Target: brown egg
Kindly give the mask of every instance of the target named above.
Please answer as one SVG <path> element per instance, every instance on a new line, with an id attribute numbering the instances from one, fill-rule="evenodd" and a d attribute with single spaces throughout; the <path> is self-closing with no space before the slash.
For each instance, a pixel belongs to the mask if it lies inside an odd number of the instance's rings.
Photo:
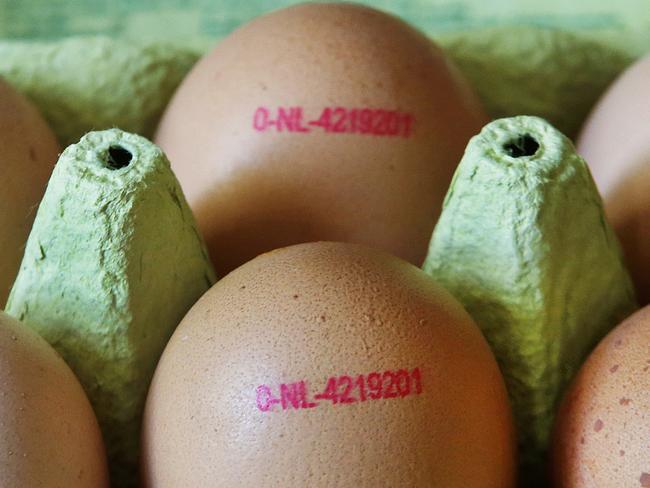
<path id="1" fill-rule="evenodd" d="M 622 74 L 606 93 L 591 114 L 582 131 L 577 147 L 590 166 L 595 180 L 604 198 L 607 215 L 621 241 L 640 302 L 644 305 L 650 303 L 650 218 L 650 55 L 639 61 Z"/>
<path id="2" fill-rule="evenodd" d="M 17 274 L 24 251 L 24 247 L 34 219 L 37 207 L 41 199 L 60 150 L 54 134 L 33 105 L 0 78 L 0 309 L 4 307 L 10 289 Z"/>
<path id="3" fill-rule="evenodd" d="M 512 418 L 502 376 L 490 350 L 474 322 L 458 303 L 418 268 L 388 254 L 352 244 L 316 243 L 292 246 L 260 256 L 225 277 L 201 298 L 180 324 L 161 359 L 148 397 L 143 434 L 143 473 L 146 487 L 202 488 L 225 487 L 385 487 L 505 488 L 514 486 L 515 450 Z"/>
<path id="4" fill-rule="evenodd" d="M 457 70 L 428 38 L 398 19 L 373 9 L 351 4 L 308 3 L 288 8 L 255 19 L 230 35 L 196 65 L 176 93 L 159 126 L 155 141 L 167 152 L 221 275 L 263 252 L 295 243 L 322 240 L 357 242 L 386 250 L 420 266 L 446 191 L 469 138 L 488 120 Z"/>
<path id="5" fill-rule="evenodd" d="M 105 454 L 98 423 L 81 386 L 69 368 L 51 347 L 37 334 L 0 310 L 0 416 L 0 486 L 8 488 L 108 488 L 108 478 Z"/>
<path id="6" fill-rule="evenodd" d="M 609 334 L 597 347 L 580 370 L 566 396 L 558 414 L 553 443 L 553 475 L 556 488 L 621 488 L 650 487 L 650 371 L 650 307 L 646 307 L 632 315 Z"/>

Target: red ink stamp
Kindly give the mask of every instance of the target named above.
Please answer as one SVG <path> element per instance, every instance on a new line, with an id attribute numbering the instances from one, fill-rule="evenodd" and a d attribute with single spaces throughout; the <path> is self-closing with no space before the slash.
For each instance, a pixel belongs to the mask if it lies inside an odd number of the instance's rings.
<path id="1" fill-rule="evenodd" d="M 411 136 L 415 120 L 412 114 L 395 110 L 366 108 L 327 107 L 323 109 L 317 118 L 308 120 L 302 107 L 278 107 L 273 109 L 260 105 L 253 114 L 252 126 L 255 131 L 260 132 L 297 133 L 309 133 L 315 131 L 320 131 L 329 134 L 352 134 L 407 138 Z"/>
<path id="2" fill-rule="evenodd" d="M 258 409 L 263 412 L 272 412 L 277 405 L 280 410 L 314 408 L 329 402 L 333 405 L 339 404 L 343 405 L 376 400 L 386 400 L 422 394 L 423 388 L 421 371 L 419 367 L 412 370 L 402 369 L 394 371 L 374 372 L 364 375 L 351 376 L 347 375 L 335 376 L 328 378 L 323 390 L 310 397 L 308 381 L 304 380 L 291 383 L 282 383 L 276 388 L 266 385 L 259 385 L 256 390 L 256 404 Z"/>

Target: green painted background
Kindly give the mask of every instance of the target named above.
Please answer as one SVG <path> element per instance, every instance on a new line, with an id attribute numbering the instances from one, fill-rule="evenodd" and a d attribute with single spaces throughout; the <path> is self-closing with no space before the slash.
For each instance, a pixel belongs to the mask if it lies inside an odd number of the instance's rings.
<path id="1" fill-rule="evenodd" d="M 261 13 L 297 2 L 293 0 L 138 0 L 0 0 L 0 38 L 54 39 L 72 35 L 105 34 L 149 40 L 163 38 L 176 41 L 192 41 L 212 39 L 223 36 L 242 23 Z M 552 26 L 583 32 L 619 45 L 633 44 L 641 49 L 650 50 L 650 0 L 374 0 L 362 0 L 362 2 L 397 14 L 433 35 L 482 27 L 506 24 Z"/>

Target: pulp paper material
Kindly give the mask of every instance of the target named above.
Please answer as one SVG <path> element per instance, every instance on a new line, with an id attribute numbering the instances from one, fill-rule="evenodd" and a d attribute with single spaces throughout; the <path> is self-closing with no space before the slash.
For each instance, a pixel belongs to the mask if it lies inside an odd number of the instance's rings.
<path id="1" fill-rule="evenodd" d="M 562 132 L 572 138 L 576 137 L 586 117 L 601 95 L 620 73 L 633 61 L 634 57 L 626 52 L 592 40 L 565 31 L 532 27 L 516 27 L 509 26 L 488 29 L 442 37 L 439 41 L 445 50 L 474 88 L 492 119 L 526 114 L 545 118 Z"/>
<path id="2" fill-rule="evenodd" d="M 133 43 L 101 37 L 82 37 L 47 43 L 13 42 L 0 42 L 0 75 L 34 102 L 53 129 L 63 146 L 77 142 L 86 132 L 116 127 L 151 138 L 159 119 L 175 90 L 199 56 L 195 51 L 165 44 L 153 44 Z"/>
<path id="3" fill-rule="evenodd" d="M 215 44 L 213 40 L 197 48 L 183 48 L 182 44 L 129 42 L 101 37 L 82 37 L 52 42 L 24 42 L 0 41 L 0 75 L 36 103 L 64 146 L 76 142 L 88 131 L 116 127 L 151 138 L 162 114 L 177 87 L 200 56 Z M 575 136 L 586 116 L 604 90 L 635 57 L 626 52 L 561 30 L 533 27 L 500 27 L 459 33 L 435 38 L 474 88 L 492 118 L 525 114 L 544 117 L 571 137 Z"/>
<path id="4" fill-rule="evenodd" d="M 162 151 L 144 138 L 114 129 L 90 133 L 64 151 L 56 166 L 37 214 L 19 273 L 8 302 L 6 311 L 37 331 L 62 355 L 81 381 L 96 411 L 107 446 L 114 486 L 125 487 L 136 486 L 138 444 L 141 416 L 149 383 L 166 342 L 186 312 L 215 281 L 213 269 L 189 207 Z M 133 157 L 125 167 L 115 169 L 125 163 L 129 153 Z"/>
<path id="5" fill-rule="evenodd" d="M 505 376 L 518 426 L 523 468 L 524 486 L 537 486 L 544 478 L 543 454 L 548 444 L 556 405 L 565 387 L 593 346 L 612 328 L 636 308 L 633 290 L 616 237 L 605 219 L 601 200 L 584 160 L 579 157 L 568 139 L 541 118 L 521 116 L 492 122 L 470 141 L 447 194 L 441 216 L 435 228 L 423 269 L 457 297 L 479 325 L 493 349 Z"/>

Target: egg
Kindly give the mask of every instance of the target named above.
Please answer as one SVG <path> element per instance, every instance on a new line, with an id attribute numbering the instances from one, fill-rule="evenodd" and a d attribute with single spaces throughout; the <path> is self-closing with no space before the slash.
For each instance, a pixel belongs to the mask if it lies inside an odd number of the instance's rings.
<path id="1" fill-rule="evenodd" d="M 0 311 L 0 383 L 2 390 L 0 397 L 0 486 L 9 488 L 28 487 L 104 488 L 109 486 L 104 448 L 98 424 L 84 391 L 67 365 L 41 337 L 21 323 Z"/>
<path id="2" fill-rule="evenodd" d="M 608 90 L 596 106 L 584 126 L 578 140 L 577 147 L 589 164 L 596 182 L 603 196 L 607 214 L 621 242 L 635 285 L 640 302 L 644 305 L 650 303 L 650 210 L 650 54 L 627 69 Z"/>
<path id="3" fill-rule="evenodd" d="M 217 270 L 222 275 L 263 252 L 291 244 L 321 240 L 355 242 L 386 250 L 420 266 L 445 194 L 467 142 L 488 119 L 459 72 L 432 41 L 397 18 L 371 8 L 345 3 L 308 3 L 280 10 L 256 19 L 235 31 L 199 62 L 179 87 L 161 120 L 155 140 L 168 155 L 204 235 Z"/>
<path id="4" fill-rule="evenodd" d="M 386 253 L 353 244 L 323 242 L 297 245 L 261 255 L 229 274 L 208 291 L 183 319 L 161 358 L 148 396 L 143 431 L 143 476 L 145 487 L 264 487 L 297 486 L 324 487 L 513 487 L 515 474 L 513 421 L 502 376 L 487 343 L 466 311 L 442 288 L 415 266 Z"/>
<path id="5" fill-rule="evenodd" d="M 592 353 L 577 375 L 560 408 L 555 428 L 553 444 L 553 466 L 554 486 L 559 488 L 624 487 L 650 487 L 650 460 L 648 453 L 650 428 L 650 307 L 645 307 L 625 320 L 607 336 Z"/>
<path id="6" fill-rule="evenodd" d="M 60 150 L 54 135 L 49 127 L 33 105 L 26 99 L 0 78 L 0 279 L 0 309 L 4 307 L 11 286 L 17 274 L 27 238 L 35 216 L 35 210 L 42 196 Z"/>

